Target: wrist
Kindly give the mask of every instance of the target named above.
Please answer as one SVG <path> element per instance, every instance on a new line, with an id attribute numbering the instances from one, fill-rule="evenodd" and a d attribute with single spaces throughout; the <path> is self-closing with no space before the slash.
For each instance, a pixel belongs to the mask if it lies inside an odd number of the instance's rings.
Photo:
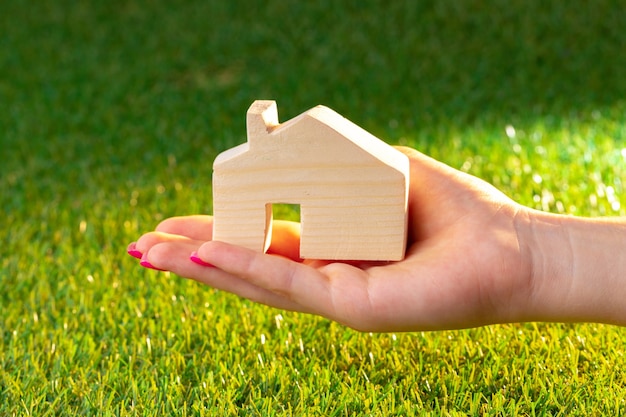
<path id="1" fill-rule="evenodd" d="M 518 235 L 529 266 L 530 276 L 528 280 L 529 288 L 525 320 L 572 322 L 600 322 L 626 325 L 626 257 L 623 253 L 626 246 L 626 222 L 622 219 L 596 219 L 550 214 L 529 209 Z"/>

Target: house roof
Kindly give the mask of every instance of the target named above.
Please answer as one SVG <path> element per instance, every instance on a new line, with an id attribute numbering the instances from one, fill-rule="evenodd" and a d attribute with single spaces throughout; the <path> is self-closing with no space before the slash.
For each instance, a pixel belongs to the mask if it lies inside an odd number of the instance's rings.
<path id="1" fill-rule="evenodd" d="M 292 132 L 295 137 L 303 125 L 305 129 L 311 129 L 310 121 L 312 120 L 324 127 L 337 133 L 344 139 L 350 142 L 374 158 L 391 167 L 403 166 L 406 162 L 406 156 L 383 141 L 326 106 L 319 105 L 279 125 L 275 101 L 258 100 L 253 103 L 248 111 L 248 142 L 230 149 L 218 155 L 215 161 L 216 166 L 249 151 L 251 147 L 251 142 L 259 141 L 258 145 L 262 145 L 263 137 L 289 137 Z"/>

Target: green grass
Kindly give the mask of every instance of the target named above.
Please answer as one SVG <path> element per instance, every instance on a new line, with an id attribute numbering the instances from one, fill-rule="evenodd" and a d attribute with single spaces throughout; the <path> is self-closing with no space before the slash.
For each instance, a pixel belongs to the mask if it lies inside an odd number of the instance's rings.
<path id="1" fill-rule="evenodd" d="M 530 323 L 431 333 L 361 334 L 320 318 L 270 309 L 171 275 L 141 269 L 125 252 L 126 244 L 167 216 L 211 212 L 210 170 L 215 154 L 245 140 L 245 110 L 255 98 L 277 99 L 282 121 L 318 104 L 325 104 L 393 144 L 406 144 L 491 182 L 518 201 L 548 211 L 585 215 L 626 215 L 626 76 L 626 11 L 620 1 L 528 1 L 390 2 L 202 1 L 168 2 L 138 1 L 84 2 L 7 0 L 0 9 L 0 415 L 415 415 L 618 415 L 626 412 L 626 330 L 610 326 Z"/>

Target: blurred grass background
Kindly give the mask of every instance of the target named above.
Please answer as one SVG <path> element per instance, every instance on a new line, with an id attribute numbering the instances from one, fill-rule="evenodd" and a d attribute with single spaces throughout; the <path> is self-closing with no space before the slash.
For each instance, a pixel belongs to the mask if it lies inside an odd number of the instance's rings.
<path id="1" fill-rule="evenodd" d="M 620 1 L 513 1 L 493 0 L 390 2 L 205 1 L 161 2 L 147 0 L 96 2 L 6 0 L 0 6 L 0 338 L 0 415 L 161 415 L 406 415 L 432 412 L 436 415 L 618 415 L 626 409 L 625 330 L 602 325 L 524 324 L 445 332 L 401 334 L 360 334 L 323 319 L 258 306 L 171 275 L 143 270 L 125 254 L 126 244 L 167 216 L 211 212 L 211 163 L 218 152 L 245 141 L 245 111 L 254 99 L 276 99 L 282 122 L 317 104 L 327 105 L 392 144 L 410 145 L 451 165 L 489 181 L 520 202 L 543 210 L 580 215 L 623 215 L 626 148 L 626 30 L 626 7 Z"/>

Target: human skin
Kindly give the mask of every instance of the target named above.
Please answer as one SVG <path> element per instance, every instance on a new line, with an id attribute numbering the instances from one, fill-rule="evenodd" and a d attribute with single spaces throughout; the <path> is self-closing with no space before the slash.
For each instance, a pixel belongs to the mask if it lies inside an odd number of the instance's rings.
<path id="1" fill-rule="evenodd" d="M 618 218 L 595 219 L 551 214 L 530 209 L 518 204 L 484 181 L 450 167 L 409 148 L 398 148 L 409 156 L 411 168 L 409 198 L 409 224 L 407 254 L 401 262 L 344 262 L 298 259 L 299 224 L 276 220 L 271 245 L 267 255 L 212 239 L 212 216 L 173 217 L 159 224 L 154 232 L 144 234 L 128 248 L 147 267 L 168 271 L 273 307 L 320 315 L 362 331 L 410 331 L 466 328 L 498 323 L 536 321 L 580 322 L 587 321 L 626 325 L 626 319 L 626 221 Z"/>

